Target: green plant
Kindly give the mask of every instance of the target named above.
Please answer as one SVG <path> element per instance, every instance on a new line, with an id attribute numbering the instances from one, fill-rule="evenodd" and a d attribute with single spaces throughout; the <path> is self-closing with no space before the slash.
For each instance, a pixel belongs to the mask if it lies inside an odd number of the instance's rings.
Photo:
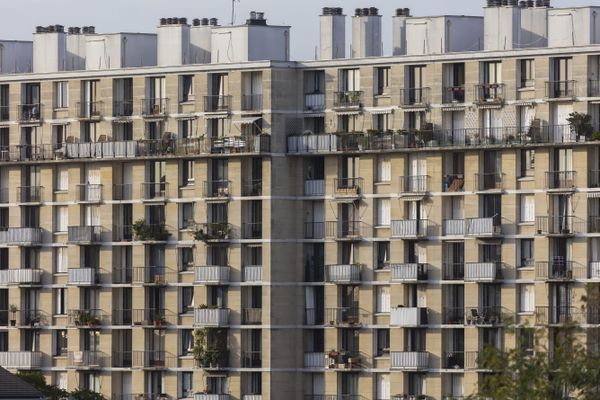
<path id="1" fill-rule="evenodd" d="M 132 224 L 132 230 L 134 234 L 136 239 L 142 241 L 152 240 L 159 241 L 166 241 L 171 235 L 164 224 L 160 224 L 153 226 L 148 225 L 144 219 L 139 219 Z"/>
<path id="2" fill-rule="evenodd" d="M 226 337 L 226 333 L 218 329 L 202 328 L 204 329 L 196 329 L 193 333 L 194 342 L 193 353 L 194 359 L 203 367 L 216 366 L 224 352 L 226 347 L 221 338 Z M 213 340 L 209 340 L 210 337 Z M 209 345 L 209 341 L 212 343 Z"/>
<path id="3" fill-rule="evenodd" d="M 231 231 L 231 226 L 227 223 L 209 223 L 207 224 L 199 225 L 193 230 L 192 235 L 194 239 L 199 241 L 216 240 L 221 240 L 229 238 Z"/>
<path id="4" fill-rule="evenodd" d="M 380 133 L 381 132 L 377 129 L 368 129 L 367 132 L 367 134 L 375 135 Z"/>
<path id="5" fill-rule="evenodd" d="M 62 400 L 68 398 L 69 394 L 67 391 L 59 388 L 55 385 L 48 385 L 44 376 L 41 372 L 33 371 L 20 371 L 16 373 L 18 377 L 41 392 L 44 396 L 45 399 L 52 400 Z"/>
<path id="6" fill-rule="evenodd" d="M 87 389 L 75 389 L 77 390 L 73 390 L 70 394 L 70 399 L 75 400 L 107 400 L 103 395 Z"/>
<path id="7" fill-rule="evenodd" d="M 14 314 L 17 312 L 18 312 L 18 307 L 14 304 L 10 304 L 9 307 L 9 311 Z"/>
<path id="8" fill-rule="evenodd" d="M 567 119 L 567 120 L 572 130 L 578 135 L 582 135 L 589 138 L 593 131 L 593 127 L 591 123 L 592 119 L 592 115 L 576 112 L 572 112 Z"/>
<path id="9" fill-rule="evenodd" d="M 594 131 L 592 134 L 592 140 L 597 141 L 599 141 L 600 139 L 600 131 Z"/>

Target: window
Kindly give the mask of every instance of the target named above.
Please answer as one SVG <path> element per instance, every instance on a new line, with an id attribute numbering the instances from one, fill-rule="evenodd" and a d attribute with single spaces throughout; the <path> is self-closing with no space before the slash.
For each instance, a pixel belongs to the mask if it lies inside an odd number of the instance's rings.
<path id="1" fill-rule="evenodd" d="M 181 186 L 184 186 L 193 185 L 195 181 L 194 178 L 194 161 L 192 160 L 183 160 L 182 163 L 182 175 Z"/>
<path id="2" fill-rule="evenodd" d="M 385 157 L 378 157 L 377 160 L 377 174 L 378 182 L 391 182 L 391 162 L 389 158 Z"/>
<path id="3" fill-rule="evenodd" d="M 391 309 L 390 304 L 390 286 L 376 286 L 376 312 L 381 313 L 389 313 Z"/>
<path id="4" fill-rule="evenodd" d="M 534 260 L 534 239 L 521 239 L 519 246 L 519 264 L 518 264 L 520 268 L 533 266 Z"/>
<path id="5" fill-rule="evenodd" d="M 180 383 L 181 388 L 180 389 L 181 393 L 181 397 L 192 397 L 194 396 L 193 385 L 193 372 L 181 372 Z"/>
<path id="6" fill-rule="evenodd" d="M 186 102 L 194 100 L 194 75 L 184 75 L 180 77 L 181 85 L 181 99 L 180 97 L 181 102 Z"/>
<path id="7" fill-rule="evenodd" d="M 535 336 L 534 338 L 535 333 L 533 328 L 522 328 L 517 330 L 518 334 L 518 344 L 523 351 L 524 351 L 526 355 L 532 356 L 534 353 Z"/>
<path id="8" fill-rule="evenodd" d="M 55 273 L 66 273 L 68 268 L 68 252 L 66 247 L 59 247 L 54 249 L 54 255 Z"/>
<path id="9" fill-rule="evenodd" d="M 384 132 L 388 131 L 390 124 L 390 114 L 383 113 L 385 114 L 378 114 L 373 116 L 373 129 L 374 129 L 380 132 Z"/>
<path id="10" fill-rule="evenodd" d="M 64 108 L 69 108 L 68 87 L 68 81 L 60 81 L 54 83 L 54 109 Z"/>
<path id="11" fill-rule="evenodd" d="M 377 373 L 376 376 L 376 400 L 388 400 L 391 398 L 390 393 L 390 374 Z"/>
<path id="12" fill-rule="evenodd" d="M 182 305 L 181 309 L 182 313 L 186 313 L 192 311 L 193 311 L 194 305 L 194 287 L 182 287 L 182 296 L 181 294 Z"/>
<path id="13" fill-rule="evenodd" d="M 391 222 L 391 214 L 390 203 L 391 205 L 390 199 L 377 199 L 377 226 L 390 226 Z"/>
<path id="14" fill-rule="evenodd" d="M 69 175 L 67 167 L 63 166 L 59 166 L 61 167 L 57 167 L 56 174 L 56 191 L 68 191 L 69 189 Z"/>
<path id="15" fill-rule="evenodd" d="M 55 351 L 54 355 L 57 356 L 66 356 L 68 347 L 68 340 L 67 331 L 65 330 L 56 330 L 55 332 L 54 330 L 55 338 Z"/>
<path id="16" fill-rule="evenodd" d="M 66 232 L 68 229 L 68 206 L 56 206 L 55 209 L 55 232 Z"/>
<path id="17" fill-rule="evenodd" d="M 390 67 L 377 67 L 376 70 L 376 78 L 375 95 L 381 95 L 388 94 L 389 90 L 389 83 Z"/>
<path id="18" fill-rule="evenodd" d="M 53 125 L 52 128 L 52 142 L 54 147 L 52 148 L 56 149 L 60 149 L 63 147 L 63 143 L 66 141 L 67 135 L 67 129 L 68 125 Z"/>
<path id="19" fill-rule="evenodd" d="M 390 333 L 389 329 L 376 329 L 376 337 L 375 335 L 377 356 L 382 356 L 389 355 L 390 351 Z"/>
<path id="20" fill-rule="evenodd" d="M 520 195 L 520 222 L 525 223 L 534 222 L 535 218 L 535 200 L 534 195 Z"/>
<path id="21" fill-rule="evenodd" d="M 358 127 L 356 115 L 342 115 L 338 117 L 338 132 L 356 132 L 357 130 L 357 125 Z"/>
<path id="22" fill-rule="evenodd" d="M 520 178 L 527 177 L 533 177 L 535 174 L 535 150 L 520 150 Z"/>
<path id="23" fill-rule="evenodd" d="M 179 249 L 180 271 L 188 271 L 193 269 L 194 265 L 194 252 L 192 247 L 181 247 Z"/>
<path id="24" fill-rule="evenodd" d="M 180 229 L 187 229 L 193 227 L 194 223 L 194 203 L 181 203 L 180 206 Z"/>
<path id="25" fill-rule="evenodd" d="M 535 86 L 535 64 L 533 59 L 525 59 L 519 61 L 520 88 L 530 88 Z"/>
<path id="26" fill-rule="evenodd" d="M 529 313 L 534 312 L 535 303 L 534 288 L 534 284 L 519 284 L 519 312 L 525 313 Z"/>
<path id="27" fill-rule="evenodd" d="M 54 289 L 55 315 L 65 315 L 67 311 L 67 289 L 65 288 Z"/>
<path id="28" fill-rule="evenodd" d="M 188 356 L 193 354 L 194 343 L 193 330 L 191 329 L 183 329 L 180 331 L 181 337 L 181 356 Z"/>
<path id="29" fill-rule="evenodd" d="M 59 371 L 61 372 L 55 372 L 54 375 L 54 384 L 59 388 L 65 390 L 67 390 L 68 386 L 68 376 L 67 372 Z"/>
<path id="30" fill-rule="evenodd" d="M 376 250 L 376 269 L 384 269 L 389 267 L 390 257 L 390 242 L 387 241 L 383 242 L 375 242 Z"/>

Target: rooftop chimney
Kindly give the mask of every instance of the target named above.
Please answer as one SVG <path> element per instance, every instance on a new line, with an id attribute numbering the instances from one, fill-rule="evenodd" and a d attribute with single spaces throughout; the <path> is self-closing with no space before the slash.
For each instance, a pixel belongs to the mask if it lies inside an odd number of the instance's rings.
<path id="1" fill-rule="evenodd" d="M 203 64 L 211 62 L 211 53 L 212 47 L 211 43 L 212 29 L 218 26 L 218 20 L 215 18 L 204 18 L 200 19 L 198 18 L 193 20 L 193 26 L 190 31 L 190 62 L 194 64 Z"/>
<path id="2" fill-rule="evenodd" d="M 355 15 L 352 19 L 352 58 L 377 57 L 382 56 L 382 17 L 378 14 L 378 9 L 374 7 L 355 9 Z"/>
<path id="3" fill-rule="evenodd" d="M 33 36 L 33 73 L 43 73 L 56 72 L 65 70 L 66 58 L 66 36 L 63 25 L 51 25 L 46 27 L 36 26 L 36 32 Z"/>
<path id="4" fill-rule="evenodd" d="M 249 25 L 258 25 L 265 26 L 267 25 L 267 21 L 264 17 L 264 12 L 251 11 L 250 14 L 250 18 L 246 20 L 246 24 Z"/>
<path id="5" fill-rule="evenodd" d="M 161 18 L 159 27 L 157 41 L 158 49 L 157 58 L 159 66 L 169 66 L 186 64 L 190 62 L 189 49 L 190 51 L 190 27 L 187 23 L 187 18 Z"/>
<path id="6" fill-rule="evenodd" d="M 398 8 L 394 17 L 393 18 L 393 36 L 392 40 L 393 50 L 393 55 L 406 55 L 406 20 L 411 17 L 409 8 Z"/>
<path id="7" fill-rule="evenodd" d="M 320 59 L 330 59 L 345 58 L 345 53 L 346 41 L 345 37 L 346 33 L 346 17 L 343 13 L 343 9 L 338 7 L 325 7 L 320 18 Z"/>

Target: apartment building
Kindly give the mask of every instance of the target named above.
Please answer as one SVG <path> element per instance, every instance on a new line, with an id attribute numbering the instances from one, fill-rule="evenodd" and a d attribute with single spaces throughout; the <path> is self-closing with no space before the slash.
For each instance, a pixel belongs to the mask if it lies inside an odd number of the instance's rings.
<path id="1" fill-rule="evenodd" d="M 86 387 L 113 399 L 275 400 L 284 399 L 341 400 L 461 399 L 473 393 L 489 371 L 481 369 L 479 352 L 487 345 L 510 349 L 520 337 L 533 340 L 531 326 L 548 327 L 548 344 L 567 320 L 582 324 L 581 341 L 598 346 L 600 322 L 594 308 L 581 309 L 583 295 L 600 287 L 600 140 L 567 122 L 572 112 L 592 115 L 592 129 L 600 132 L 600 8 L 553 9 L 548 2 L 488 2 L 484 17 L 412 17 L 409 9 L 398 9 L 394 18 L 393 57 L 383 57 L 379 9 L 358 9 L 352 18 L 353 58 L 346 58 L 345 19 L 342 8 L 323 9 L 320 60 L 301 62 L 289 61 L 289 28 L 267 25 L 263 13 L 253 13 L 245 25 L 220 27 L 216 20 L 161 19 L 157 34 L 98 34 L 94 28 L 37 27 L 33 43 L 14 42 L 5 55 L 20 59 L 1 68 L 0 89 L 0 365 L 11 370 L 40 370 L 49 382 L 69 390 Z"/>

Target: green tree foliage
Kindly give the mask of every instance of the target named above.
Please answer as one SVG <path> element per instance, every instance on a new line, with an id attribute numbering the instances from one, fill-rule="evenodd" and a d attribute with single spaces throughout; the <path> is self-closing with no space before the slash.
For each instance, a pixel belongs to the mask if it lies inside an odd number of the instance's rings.
<path id="1" fill-rule="evenodd" d="M 21 371 L 17 373 L 18 377 L 32 386 L 41 392 L 47 399 L 52 400 L 60 400 L 65 399 L 69 396 L 68 392 L 64 390 L 59 388 L 55 385 L 47 385 L 44 375 L 39 372 L 29 372 Z"/>
<path id="2" fill-rule="evenodd" d="M 107 400 L 104 396 L 98 393 L 85 389 L 76 389 L 70 393 L 70 399 L 75 400 Z"/>

